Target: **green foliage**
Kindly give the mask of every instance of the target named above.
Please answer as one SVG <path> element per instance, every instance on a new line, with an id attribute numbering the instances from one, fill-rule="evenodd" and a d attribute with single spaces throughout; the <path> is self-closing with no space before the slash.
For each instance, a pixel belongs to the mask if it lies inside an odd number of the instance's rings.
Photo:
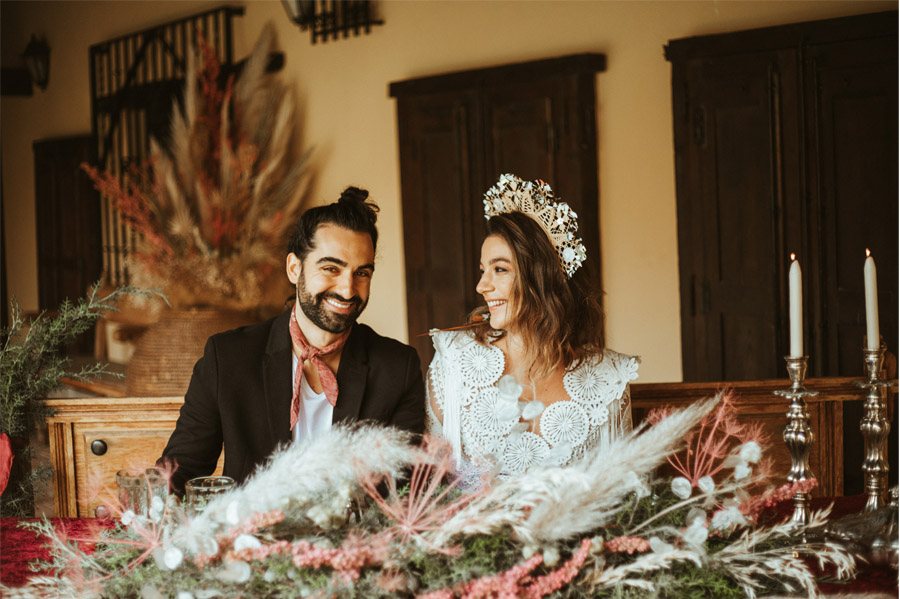
<path id="1" fill-rule="evenodd" d="M 58 385 L 61 378 L 67 376 L 84 380 L 106 373 L 106 366 L 101 364 L 86 366 L 76 371 L 69 370 L 69 360 L 61 352 L 63 346 L 91 328 L 102 313 L 116 310 L 116 302 L 124 295 L 160 295 L 154 291 L 147 291 L 126 287 L 120 288 L 102 297 L 97 294 L 99 286 L 95 285 L 86 297 L 74 302 L 65 300 L 54 317 L 42 312 L 27 325 L 15 300 L 11 304 L 11 322 L 8 328 L 0 331 L 0 431 L 13 439 L 26 437 L 33 428 L 43 422 L 49 412 L 41 401 Z M 28 516 L 33 509 L 32 490 L 35 477 L 42 474 L 30 472 L 30 467 L 13 467 L 18 478 L 11 480 L 3 496 L 2 516 Z M 29 463 L 27 449 L 19 449 L 14 459 L 19 463 Z"/>
<path id="2" fill-rule="evenodd" d="M 480 535 L 464 538 L 460 545 L 460 555 L 450 557 L 436 553 L 418 552 L 410 561 L 410 572 L 419 580 L 426 582 L 429 589 L 439 589 L 506 570 L 523 561 L 522 546 L 514 542 L 509 531 L 505 530 L 495 535 Z"/>
<path id="3" fill-rule="evenodd" d="M 98 286 L 94 285 L 87 297 L 74 302 L 66 300 L 60 307 L 57 315 L 52 317 L 42 311 L 25 330 L 25 322 L 16 301 L 11 302 L 12 319 L 9 328 L 0 331 L 2 342 L 0 349 L 0 432 L 5 432 L 12 437 L 26 434 L 30 426 L 46 415 L 39 401 L 58 385 L 61 377 L 68 376 L 81 379 L 91 378 L 105 372 L 105 365 L 95 364 L 74 372 L 68 370 L 69 360 L 59 352 L 64 345 L 92 327 L 102 312 L 116 311 L 116 301 L 125 294 L 147 295 L 154 293 L 130 288 L 120 288 L 102 297 L 98 297 Z"/>

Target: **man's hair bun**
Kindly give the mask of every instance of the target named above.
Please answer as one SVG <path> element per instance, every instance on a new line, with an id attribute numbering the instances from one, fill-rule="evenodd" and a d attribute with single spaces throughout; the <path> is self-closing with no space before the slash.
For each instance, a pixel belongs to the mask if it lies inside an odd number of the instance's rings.
<path id="1" fill-rule="evenodd" d="M 343 191 L 338 201 L 341 203 L 350 202 L 365 202 L 370 193 L 366 190 L 351 186 Z"/>

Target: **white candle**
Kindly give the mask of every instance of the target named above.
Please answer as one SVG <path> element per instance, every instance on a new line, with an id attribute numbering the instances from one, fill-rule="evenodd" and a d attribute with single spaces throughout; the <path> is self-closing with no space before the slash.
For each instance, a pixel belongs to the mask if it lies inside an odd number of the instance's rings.
<path id="1" fill-rule="evenodd" d="M 869 249 L 866 252 L 867 256 L 864 267 L 864 279 L 866 314 L 866 347 L 870 350 L 877 350 L 880 345 L 880 334 L 877 293 L 877 288 L 876 265 Z"/>
<path id="2" fill-rule="evenodd" d="M 789 272 L 789 310 L 790 332 L 790 357 L 803 357 L 803 320 L 802 297 L 802 275 L 800 266 L 796 258 L 795 254 L 791 253 L 791 264 Z"/>

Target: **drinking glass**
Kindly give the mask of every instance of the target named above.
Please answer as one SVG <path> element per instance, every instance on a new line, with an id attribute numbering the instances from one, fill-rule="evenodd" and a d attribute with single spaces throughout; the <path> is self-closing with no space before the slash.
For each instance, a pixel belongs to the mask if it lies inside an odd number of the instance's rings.
<path id="1" fill-rule="evenodd" d="M 235 480 L 226 476 L 206 476 L 190 479 L 185 486 L 185 504 L 190 511 L 196 514 L 201 512 L 206 508 L 207 504 L 217 496 L 225 493 L 231 490 L 235 487 Z"/>
<path id="2" fill-rule="evenodd" d="M 164 504 L 168 491 L 168 481 L 161 470 L 154 467 L 140 471 L 124 469 L 116 472 L 116 480 L 118 492 L 118 498 L 123 511 L 131 510 L 136 515 L 148 515 L 153 504 L 153 497 L 159 497 Z"/>

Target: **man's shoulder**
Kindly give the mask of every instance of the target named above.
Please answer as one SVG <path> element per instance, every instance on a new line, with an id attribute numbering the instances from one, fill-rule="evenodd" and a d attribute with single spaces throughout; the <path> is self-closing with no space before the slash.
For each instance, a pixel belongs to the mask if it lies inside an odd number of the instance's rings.
<path id="1" fill-rule="evenodd" d="M 265 346 L 269 339 L 272 329 L 276 322 L 284 316 L 281 314 L 261 322 L 246 325 L 217 333 L 211 336 L 209 341 L 215 345 L 217 349 L 234 348 L 248 350 L 258 345 Z"/>
<path id="2" fill-rule="evenodd" d="M 384 336 L 378 333 L 373 329 L 367 325 L 361 323 L 357 323 L 353 326 L 357 329 L 357 334 L 361 337 L 370 357 L 375 357 L 385 359 L 408 359 L 410 355 L 418 356 L 414 348 L 396 339 Z"/>

